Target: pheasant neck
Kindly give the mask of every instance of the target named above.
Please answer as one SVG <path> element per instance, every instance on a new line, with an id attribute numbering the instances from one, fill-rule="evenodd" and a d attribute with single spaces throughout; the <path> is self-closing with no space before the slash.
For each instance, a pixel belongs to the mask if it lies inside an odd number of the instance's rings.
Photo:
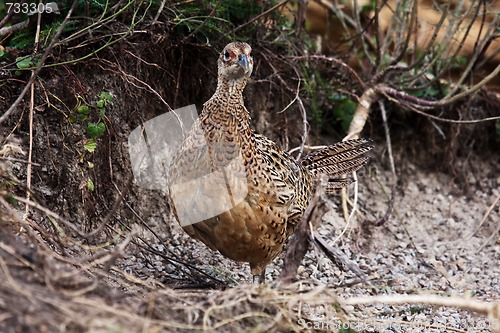
<path id="1" fill-rule="evenodd" d="M 240 130 L 249 128 L 250 122 L 250 116 L 244 105 L 243 96 L 242 94 L 247 82 L 248 78 L 242 78 L 238 80 L 230 80 L 226 78 L 219 78 L 216 91 L 212 97 L 205 104 L 205 109 L 208 113 L 204 114 L 213 121 L 208 121 L 214 125 L 214 122 L 218 124 L 216 127 L 234 127 Z"/>
<path id="2" fill-rule="evenodd" d="M 241 98 L 242 100 L 242 95 L 243 91 L 247 84 L 248 78 L 244 77 L 237 79 L 229 79 L 225 77 L 219 77 L 218 80 L 217 91 L 227 94 L 229 96 L 233 96 L 237 98 Z"/>

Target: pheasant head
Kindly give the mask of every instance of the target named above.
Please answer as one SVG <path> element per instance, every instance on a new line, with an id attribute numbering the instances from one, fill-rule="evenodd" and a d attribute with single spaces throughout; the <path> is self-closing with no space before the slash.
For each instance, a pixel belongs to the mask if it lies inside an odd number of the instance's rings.
<path id="1" fill-rule="evenodd" d="M 205 126 L 225 127 L 236 126 L 239 130 L 250 127 L 250 116 L 244 105 L 243 96 L 243 91 L 252 72 L 253 68 L 252 48 L 247 43 L 241 42 L 232 42 L 225 46 L 218 59 L 218 78 L 216 91 L 212 97 L 205 103 L 201 115 L 201 119 Z"/>
<path id="2" fill-rule="evenodd" d="M 221 53 L 218 60 L 218 75 L 220 79 L 234 83 L 243 82 L 245 83 L 252 73 L 253 67 L 252 48 L 247 43 L 241 42 L 233 42 L 228 44 Z"/>

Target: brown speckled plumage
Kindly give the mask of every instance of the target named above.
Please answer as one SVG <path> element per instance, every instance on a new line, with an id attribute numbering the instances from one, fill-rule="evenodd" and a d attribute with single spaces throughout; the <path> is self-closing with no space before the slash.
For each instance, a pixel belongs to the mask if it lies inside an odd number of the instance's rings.
<path id="1" fill-rule="evenodd" d="M 203 242 L 210 248 L 235 261 L 249 262 L 253 276 L 262 276 L 267 264 L 283 250 L 284 243 L 292 233 L 306 208 L 311 197 L 317 174 L 325 173 L 330 175 L 329 188 L 341 188 L 349 182 L 339 177 L 362 167 L 367 161 L 365 154 L 371 147 L 366 140 L 354 140 L 337 144 L 309 154 L 298 162 L 269 139 L 254 132 L 250 127 L 250 116 L 244 105 L 242 93 L 253 68 L 253 62 L 250 45 L 240 42 L 227 44 L 218 60 L 218 84 L 215 94 L 205 103 L 201 114 L 173 159 L 170 169 L 170 185 L 186 184 L 190 181 L 220 170 L 224 181 L 223 192 L 219 184 L 213 186 L 209 181 L 195 187 L 186 186 L 174 194 L 177 202 L 186 202 L 189 208 L 182 212 L 174 207 L 174 213 L 178 220 L 192 220 L 218 205 L 233 207 L 197 223 L 182 224 L 184 229 L 190 236 Z M 195 200 L 199 195 L 211 200 Z"/>

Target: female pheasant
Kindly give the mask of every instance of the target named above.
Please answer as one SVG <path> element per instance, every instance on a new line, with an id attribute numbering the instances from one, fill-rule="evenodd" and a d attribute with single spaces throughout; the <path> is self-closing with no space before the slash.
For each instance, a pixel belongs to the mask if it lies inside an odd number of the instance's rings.
<path id="1" fill-rule="evenodd" d="M 192 237 L 201 241 L 212 249 L 235 261 L 248 262 L 255 280 L 264 281 L 265 266 L 282 252 L 284 244 L 293 231 L 307 207 L 312 195 L 318 174 L 325 173 L 329 175 L 328 189 L 341 188 L 350 182 L 340 177 L 360 168 L 369 161 L 366 153 L 373 148 L 367 140 L 363 139 L 344 142 L 311 153 L 298 162 L 273 142 L 250 128 L 250 116 L 244 105 L 242 93 L 253 70 L 253 61 L 251 48 L 246 42 L 232 42 L 225 47 L 218 60 L 218 83 L 215 93 L 204 105 L 202 112 L 173 158 L 169 171 L 170 187 L 170 197 L 174 214 L 185 231 Z"/>

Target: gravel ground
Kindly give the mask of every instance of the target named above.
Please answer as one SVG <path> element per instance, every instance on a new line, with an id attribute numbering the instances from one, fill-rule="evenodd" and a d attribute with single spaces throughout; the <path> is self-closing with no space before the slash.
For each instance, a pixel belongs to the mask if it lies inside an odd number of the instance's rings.
<path id="1" fill-rule="evenodd" d="M 391 174 L 385 171 L 371 172 L 360 179 L 359 201 L 362 213 L 368 218 L 365 222 L 355 221 L 347 227 L 338 208 L 339 198 L 332 198 L 330 211 L 325 215 L 317 232 L 366 273 L 368 283 L 362 282 L 355 274 L 344 267 L 337 267 L 318 249 L 310 249 L 298 270 L 299 279 L 315 281 L 335 289 L 341 297 L 388 294 L 411 294 L 426 293 L 472 297 L 478 300 L 489 301 L 498 300 L 500 293 L 500 243 L 498 206 L 493 209 L 482 225 L 480 224 L 489 207 L 500 194 L 500 179 L 497 166 L 493 162 L 483 165 L 483 173 L 470 180 L 483 188 L 467 196 L 459 194 L 451 177 L 443 174 L 422 172 L 410 165 L 401 190 L 395 194 L 393 215 L 379 227 L 375 222 L 385 215 L 388 208 L 390 193 Z M 463 310 L 416 305 L 397 306 L 377 305 L 351 309 L 358 320 L 356 330 L 370 332 L 492 332 L 486 318 Z M 248 265 L 244 263 L 235 263 L 210 250 L 202 244 L 189 238 L 176 223 L 171 228 L 171 235 L 165 243 L 153 245 L 160 250 L 165 247 L 187 262 L 231 285 L 249 283 L 251 278 Z M 178 275 L 182 279 L 184 273 L 178 273 L 175 266 L 166 263 L 158 256 L 146 266 L 136 255 L 130 255 L 125 263 L 129 270 L 144 276 Z M 283 260 L 279 256 L 267 269 L 267 281 L 273 281 L 278 278 Z M 321 307 L 309 308 L 309 318 L 321 318 Z M 336 322 L 337 318 L 322 318 L 331 324 Z M 345 227 L 346 232 L 338 238 Z M 372 171 L 380 168 L 371 167 Z"/>

